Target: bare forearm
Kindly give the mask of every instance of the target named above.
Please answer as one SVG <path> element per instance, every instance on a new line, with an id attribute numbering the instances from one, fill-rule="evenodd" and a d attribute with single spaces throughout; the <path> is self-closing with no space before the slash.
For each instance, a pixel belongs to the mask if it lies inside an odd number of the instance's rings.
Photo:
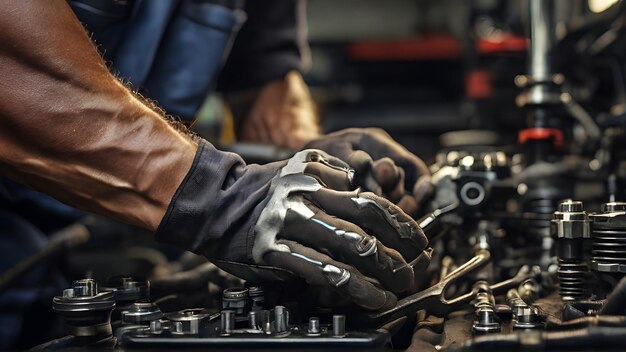
<path id="1" fill-rule="evenodd" d="M 176 131 L 154 111 L 145 105 L 111 75 L 80 25 L 63 0 L 12 0 L 0 6 L 0 125 L 0 170 L 16 180 L 43 191 L 69 204 L 154 230 L 162 217 L 172 196 L 191 165 L 197 145 L 191 139 Z"/>

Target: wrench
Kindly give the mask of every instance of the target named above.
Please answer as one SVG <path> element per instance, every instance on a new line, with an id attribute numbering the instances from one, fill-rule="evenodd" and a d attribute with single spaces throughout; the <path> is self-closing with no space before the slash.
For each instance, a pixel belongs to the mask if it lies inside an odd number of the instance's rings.
<path id="1" fill-rule="evenodd" d="M 490 259 L 490 252 L 485 249 L 480 249 L 474 257 L 450 273 L 438 283 L 424 290 L 408 296 L 398 301 L 396 305 L 390 309 L 366 314 L 361 321 L 366 321 L 369 326 L 381 326 L 402 317 L 420 310 L 425 310 L 429 313 L 438 316 L 443 316 L 455 310 L 472 301 L 478 292 L 476 288 L 469 292 L 450 299 L 445 296 L 446 291 L 450 285 L 462 278 L 486 265 Z M 536 275 L 541 270 L 537 267 L 530 268 L 527 266 L 523 266 L 513 278 L 489 286 L 495 296 L 504 293 L 509 289 L 517 286 L 525 280 Z"/>

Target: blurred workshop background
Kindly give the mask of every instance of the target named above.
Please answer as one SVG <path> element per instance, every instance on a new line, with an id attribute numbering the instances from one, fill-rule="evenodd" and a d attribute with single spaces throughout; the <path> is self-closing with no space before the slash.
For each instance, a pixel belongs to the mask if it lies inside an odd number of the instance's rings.
<path id="1" fill-rule="evenodd" d="M 519 0 L 398 0 L 388 1 L 366 0 L 316 0 L 307 2 L 307 13 L 311 66 L 305 77 L 317 102 L 325 131 L 329 132 L 349 127 L 382 127 L 407 148 L 426 160 L 431 160 L 441 147 L 474 144 L 477 140 L 484 144 L 506 144 L 515 140 L 517 130 L 525 124 L 523 111 L 517 108 L 515 99 L 521 90 L 515 86 L 515 77 L 524 73 L 527 42 L 523 20 L 527 4 Z M 233 142 L 232 123 L 221 118 L 224 112 L 218 96 L 210 96 L 194 128 L 204 136 L 227 145 Z M 614 0 L 558 0 L 556 4 L 557 18 L 564 34 L 567 26 L 576 26 L 572 20 L 588 12 L 600 12 L 612 4 Z M 463 134 L 446 132 L 466 130 Z M 245 154 L 245 149 L 235 149 Z"/>
<path id="2" fill-rule="evenodd" d="M 477 1 L 451 0 L 398 0 L 381 2 L 376 0 L 316 0 L 307 2 L 308 34 L 312 64 L 305 77 L 318 104 L 325 132 L 350 127 L 381 127 L 417 155 L 427 159 L 440 149 L 440 135 L 447 131 L 473 129 L 514 131 L 513 124 L 523 125 L 522 115 L 515 107 L 515 97 L 520 90 L 514 86 L 514 77 L 524 71 L 526 40 L 521 21 L 524 5 L 522 1 L 481 0 Z M 218 95 L 208 98 L 195 127 L 202 135 L 226 144 L 233 143 L 232 122 L 222 120 L 223 108 Z M 582 12 L 585 1 L 578 1 Z M 500 134 L 500 138 L 512 137 Z"/>

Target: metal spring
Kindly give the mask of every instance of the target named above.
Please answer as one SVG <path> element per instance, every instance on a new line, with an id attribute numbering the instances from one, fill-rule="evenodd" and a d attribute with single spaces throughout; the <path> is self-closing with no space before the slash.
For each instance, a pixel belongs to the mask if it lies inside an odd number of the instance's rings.
<path id="1" fill-rule="evenodd" d="M 589 297 L 589 291 L 587 287 L 586 272 L 588 272 L 588 266 L 583 260 L 573 260 L 559 259 L 557 274 L 560 285 L 560 294 L 563 300 L 577 300 L 587 298 Z"/>
<path id="2" fill-rule="evenodd" d="M 530 201 L 526 204 L 523 215 L 524 224 L 527 230 L 536 235 L 542 236 L 544 231 L 549 231 L 550 227 L 550 222 L 553 216 L 553 213 L 556 208 L 557 202 L 551 199 L 542 199 L 538 198 Z"/>
<path id="3" fill-rule="evenodd" d="M 613 229 L 594 229 L 593 234 L 594 241 L 592 251 L 592 256 L 594 260 L 601 263 L 618 264 L 626 264 L 626 231 Z"/>

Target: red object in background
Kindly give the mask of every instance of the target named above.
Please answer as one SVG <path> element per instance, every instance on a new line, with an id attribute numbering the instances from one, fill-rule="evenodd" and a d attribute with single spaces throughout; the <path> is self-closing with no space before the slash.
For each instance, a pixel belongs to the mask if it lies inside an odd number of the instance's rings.
<path id="1" fill-rule="evenodd" d="M 490 73 L 486 70 L 482 69 L 476 69 L 467 73 L 465 77 L 465 93 L 468 98 L 477 99 L 483 99 L 491 97 L 493 92 L 493 88 L 491 82 L 491 77 Z"/>
<path id="2" fill-rule="evenodd" d="M 418 38 L 390 41 L 368 41 L 349 44 L 346 49 L 347 55 L 350 59 L 358 60 L 377 61 L 393 60 L 398 61 L 429 60 L 445 60 L 460 59 L 462 56 L 462 46 L 460 40 L 448 34 L 430 34 Z M 503 40 L 499 41 L 489 41 L 481 39 L 476 42 L 476 50 L 479 55 L 488 54 L 493 54 L 501 52 L 522 52 L 526 50 L 527 46 L 527 40 L 525 37 L 510 35 L 505 35 Z"/>
<path id="3" fill-rule="evenodd" d="M 393 60 L 404 61 L 424 59 L 456 59 L 461 57 L 461 46 L 459 40 L 449 35 L 433 34 L 413 39 L 389 41 L 371 41 L 349 44 L 347 47 L 347 54 L 349 58 L 359 60 Z"/>
<path id="4" fill-rule="evenodd" d="M 564 138 L 563 133 L 561 130 L 554 128 L 528 128 L 530 129 L 521 130 L 519 133 L 518 140 L 520 144 L 522 144 L 530 140 L 538 140 L 553 139 L 553 142 L 556 147 L 562 147 Z"/>
<path id="5" fill-rule="evenodd" d="M 527 37 L 508 34 L 500 41 L 496 41 L 482 40 L 477 41 L 476 45 L 476 49 L 478 53 L 484 55 L 488 54 L 492 54 L 504 52 L 524 52 L 527 50 L 528 42 Z"/>

